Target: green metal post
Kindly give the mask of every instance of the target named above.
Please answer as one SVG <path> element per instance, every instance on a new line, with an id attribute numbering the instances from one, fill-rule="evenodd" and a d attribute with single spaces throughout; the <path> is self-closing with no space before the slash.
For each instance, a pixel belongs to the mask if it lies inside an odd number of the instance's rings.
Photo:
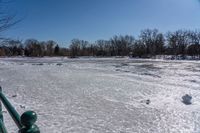
<path id="1" fill-rule="evenodd" d="M 4 123 L 1 119 L 0 122 L 0 133 L 7 133 L 7 131 L 5 127 Z"/>
<path id="2" fill-rule="evenodd" d="M 31 111 L 27 111 L 21 115 L 21 118 L 20 116 L 2 92 L 2 88 L 0 86 L 0 99 L 4 105 L 6 109 L 7 109 L 12 118 L 18 127 L 19 129 L 19 133 L 40 133 L 40 131 L 36 124 L 35 123 L 37 119 L 37 116 L 35 112 Z M 0 105 L 0 133 L 7 133 L 6 129 L 3 122 L 3 118 L 2 109 Z"/>
<path id="3" fill-rule="evenodd" d="M 2 105 L 0 101 L 0 133 L 7 133 L 7 131 L 4 124 L 3 119 Z"/>
<path id="4" fill-rule="evenodd" d="M 20 130 L 22 127 L 23 127 L 21 123 L 20 122 L 20 116 L 11 104 L 7 99 L 2 92 L 2 88 L 0 86 L 0 98 L 5 107 L 11 116 L 14 121 Z"/>
<path id="5" fill-rule="evenodd" d="M 40 133 L 40 131 L 36 124 L 35 123 L 37 120 L 37 116 L 35 112 L 31 111 L 26 111 L 26 112 L 22 114 L 21 119 L 21 123 L 23 124 L 23 128 L 19 130 L 19 133 Z"/>

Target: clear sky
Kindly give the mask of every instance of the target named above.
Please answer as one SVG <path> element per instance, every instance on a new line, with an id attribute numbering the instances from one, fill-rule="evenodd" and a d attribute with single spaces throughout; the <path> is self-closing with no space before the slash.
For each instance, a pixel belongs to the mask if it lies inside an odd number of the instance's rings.
<path id="1" fill-rule="evenodd" d="M 72 39 L 77 38 L 87 40 L 92 42 L 98 39 L 108 39 L 114 35 L 133 35 L 137 37 L 141 30 L 147 28 L 158 28 L 161 32 L 172 31 L 179 29 L 200 29 L 200 0 L 15 0 L 7 5 L 9 10 L 16 13 L 18 18 L 23 18 L 22 21 L 4 33 L 4 36 L 24 40 L 30 38 L 34 38 L 40 40 L 56 40 L 60 45 L 67 46 Z"/>

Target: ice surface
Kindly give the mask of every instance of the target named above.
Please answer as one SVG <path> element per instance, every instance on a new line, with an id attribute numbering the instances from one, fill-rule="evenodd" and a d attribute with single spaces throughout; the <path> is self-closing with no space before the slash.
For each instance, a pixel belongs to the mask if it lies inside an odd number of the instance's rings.
<path id="1" fill-rule="evenodd" d="M 144 60 L 124 58 L 114 59 L 116 58 L 83 58 L 79 59 L 57 58 L 0 58 L 0 84 L 3 88 L 5 94 L 20 114 L 27 110 L 33 110 L 37 112 L 38 116 L 37 124 L 40 128 L 42 133 L 135 133 L 154 133 L 165 133 L 172 132 L 176 133 L 183 132 L 200 132 L 200 62 L 196 61 L 175 61 L 153 60 Z M 4 112 L 5 118 L 5 122 L 9 132 L 16 132 L 17 129 L 7 112 Z M 186 105 L 182 103 L 182 96 L 186 94 L 190 94 L 193 100 L 191 105 Z M 148 99 L 152 102 L 145 104 Z"/>

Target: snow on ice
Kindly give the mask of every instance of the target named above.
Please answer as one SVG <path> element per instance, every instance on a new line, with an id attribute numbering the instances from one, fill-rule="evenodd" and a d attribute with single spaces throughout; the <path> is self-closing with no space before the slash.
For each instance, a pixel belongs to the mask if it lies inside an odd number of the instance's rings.
<path id="1" fill-rule="evenodd" d="M 0 58 L 0 83 L 5 94 L 16 108 L 18 112 L 22 113 L 27 110 L 33 110 L 37 112 L 38 116 L 37 124 L 40 128 L 42 133 L 135 133 L 144 133 L 193 132 L 200 132 L 200 61 L 177 61 L 155 60 L 148 59 L 146 60 L 123 58 L 82 58 L 78 59 L 58 58 Z M 16 132 L 17 128 L 4 108 L 5 123 L 9 132 Z M 192 105 L 185 105 L 182 101 L 182 97 L 186 94 L 192 95 Z M 145 103 L 149 100 L 148 104 Z"/>

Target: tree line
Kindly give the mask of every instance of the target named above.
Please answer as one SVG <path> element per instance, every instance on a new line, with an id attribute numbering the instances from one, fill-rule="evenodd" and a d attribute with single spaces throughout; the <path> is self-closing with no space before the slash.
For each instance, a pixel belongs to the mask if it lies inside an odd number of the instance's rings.
<path id="1" fill-rule="evenodd" d="M 89 42 L 89 41 L 77 39 L 73 39 L 70 44 L 67 45 L 70 47 L 63 47 L 59 46 L 59 44 L 52 40 L 46 41 L 39 41 L 35 39 L 28 39 L 25 41 L 16 40 L 8 39 L 1 41 L 0 46 L 0 56 L 28 56 L 32 57 L 55 56 L 67 56 L 71 57 L 88 56 L 99 56 L 103 57 L 103 56 L 107 57 L 112 56 L 129 56 L 143 58 L 148 58 L 153 57 L 157 55 L 169 55 L 180 56 L 184 58 L 187 54 L 193 57 L 200 57 L 200 31 L 196 30 L 195 31 L 189 30 L 179 30 L 172 32 L 168 32 L 164 34 L 160 32 L 156 29 L 146 29 L 141 31 L 140 35 L 136 39 L 134 36 L 128 35 L 123 36 L 121 35 L 116 35 L 108 40 L 98 40 L 92 43 Z"/>

